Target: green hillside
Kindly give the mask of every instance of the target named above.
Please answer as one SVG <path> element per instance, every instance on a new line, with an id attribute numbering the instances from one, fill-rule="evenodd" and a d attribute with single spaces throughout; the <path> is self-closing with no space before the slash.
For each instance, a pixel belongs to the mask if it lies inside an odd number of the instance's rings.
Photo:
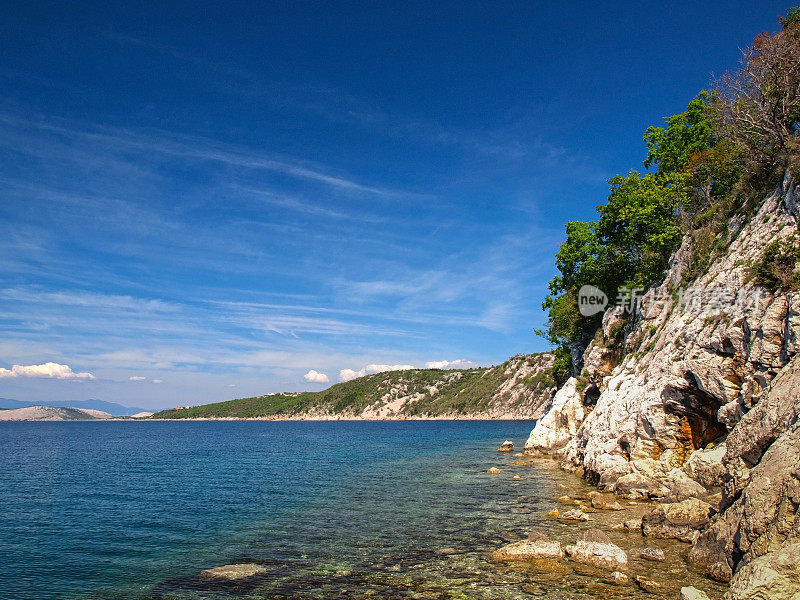
<path id="1" fill-rule="evenodd" d="M 369 417 L 373 418 L 414 417 L 418 418 L 512 413 L 522 418 L 551 398 L 555 388 L 552 359 L 548 353 L 515 357 L 496 367 L 461 370 L 423 369 L 380 373 L 337 384 L 320 392 L 287 393 L 273 394 L 158 412 L 151 419 L 296 417 L 314 416 Z"/>

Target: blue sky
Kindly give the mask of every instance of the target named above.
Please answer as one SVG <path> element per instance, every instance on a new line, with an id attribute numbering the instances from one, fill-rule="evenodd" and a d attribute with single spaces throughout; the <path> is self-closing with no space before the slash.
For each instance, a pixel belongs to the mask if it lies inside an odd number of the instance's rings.
<path id="1" fill-rule="evenodd" d="M 511 355 L 547 349 L 531 330 L 544 322 L 540 307 L 566 220 L 593 218 L 594 207 L 605 201 L 608 177 L 643 167 L 643 129 L 680 110 L 714 75 L 736 67 L 740 49 L 762 30 L 773 29 L 787 5 L 769 1 L 697 2 L 474 3 L 456 2 L 51 3 L 5 3 L 0 10 L 0 379 L 0 396 L 35 402 L 95 398 L 151 408 L 207 402 L 276 391 L 325 388 L 321 372 L 331 382 L 386 365 L 424 365 L 435 360 L 495 365 Z"/>

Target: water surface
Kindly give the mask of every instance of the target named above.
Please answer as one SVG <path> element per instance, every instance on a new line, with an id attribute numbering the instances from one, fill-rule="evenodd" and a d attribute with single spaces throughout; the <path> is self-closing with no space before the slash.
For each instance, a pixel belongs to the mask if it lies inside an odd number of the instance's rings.
<path id="1" fill-rule="evenodd" d="M 0 598 L 18 600 L 300 598 L 585 598 L 614 595 L 637 597 L 638 589 L 609 587 L 596 573 L 494 564 L 487 553 L 537 527 L 567 541 L 578 532 L 545 516 L 565 489 L 576 496 L 588 489 L 585 484 L 552 468 L 509 465 L 514 458 L 494 451 L 503 439 L 512 439 L 520 449 L 533 424 L 529 422 L 122 422 L 0 423 Z M 219 584 L 197 577 L 201 570 L 242 561 L 265 565 L 268 573 L 244 582 Z M 683 568 L 674 543 L 665 547 L 676 556 L 665 568 Z M 501 476 L 485 474 L 491 465 L 507 469 Z"/>

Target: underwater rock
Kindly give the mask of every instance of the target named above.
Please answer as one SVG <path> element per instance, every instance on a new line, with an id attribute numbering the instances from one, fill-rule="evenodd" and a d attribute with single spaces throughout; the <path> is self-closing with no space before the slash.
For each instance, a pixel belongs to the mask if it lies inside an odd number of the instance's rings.
<path id="1" fill-rule="evenodd" d="M 565 553 L 561 543 L 557 541 L 551 540 L 543 534 L 536 532 L 530 534 L 528 539 L 505 546 L 495 551 L 491 555 L 492 559 L 498 561 L 532 560 L 537 559 L 559 559 L 564 557 Z"/>
<path id="2" fill-rule="evenodd" d="M 571 558 L 575 561 L 602 569 L 615 571 L 627 567 L 628 558 L 625 552 L 619 547 L 615 545 L 605 533 L 597 529 L 591 529 L 584 532 L 571 551 Z"/>
<path id="3" fill-rule="evenodd" d="M 646 560 L 661 562 L 665 561 L 666 557 L 664 551 L 658 547 L 650 546 L 644 549 L 640 554 L 640 557 Z"/>
<path id="4" fill-rule="evenodd" d="M 200 578 L 232 581 L 246 579 L 261 574 L 266 573 L 267 569 L 263 566 L 255 563 L 236 564 L 226 565 L 205 570 L 199 574 Z"/>

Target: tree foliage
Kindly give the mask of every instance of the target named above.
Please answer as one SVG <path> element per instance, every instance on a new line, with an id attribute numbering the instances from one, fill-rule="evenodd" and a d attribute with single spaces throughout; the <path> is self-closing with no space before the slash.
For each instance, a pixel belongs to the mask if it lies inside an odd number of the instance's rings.
<path id="1" fill-rule="evenodd" d="M 597 208 L 599 218 L 595 221 L 574 221 L 566 224 L 566 239 L 555 256 L 559 275 L 551 280 L 543 308 L 549 313 L 548 329 L 544 334 L 559 350 L 561 356 L 592 336 L 601 316 L 582 317 L 576 301 L 580 287 L 589 284 L 599 287 L 613 300 L 621 287 L 646 288 L 662 279 L 670 256 L 685 234 L 692 245 L 693 257 L 689 274 L 697 277 L 727 242 L 729 222 L 735 214 L 750 216 L 752 208 L 775 183 L 775 177 L 789 166 L 800 177 L 800 6 L 789 10 L 777 34 L 762 33 L 744 53 L 740 70 L 722 77 L 713 91 L 701 91 L 681 113 L 665 118 L 665 125 L 648 127 L 644 135 L 647 154 L 643 165 L 653 171 L 642 175 L 635 171 L 612 178 L 607 203 Z M 795 243 L 791 252 L 784 246 L 771 247 L 754 278 L 773 288 L 798 284 L 793 268 L 798 256 Z"/>
<path id="2" fill-rule="evenodd" d="M 644 138 L 648 152 L 644 165 L 648 168 L 655 165 L 659 174 L 674 173 L 683 169 L 689 162 L 691 157 L 714 145 L 714 137 L 708 107 L 713 94 L 703 91 L 689 103 L 685 112 L 665 118 L 667 128 L 651 126 L 646 130 Z"/>

